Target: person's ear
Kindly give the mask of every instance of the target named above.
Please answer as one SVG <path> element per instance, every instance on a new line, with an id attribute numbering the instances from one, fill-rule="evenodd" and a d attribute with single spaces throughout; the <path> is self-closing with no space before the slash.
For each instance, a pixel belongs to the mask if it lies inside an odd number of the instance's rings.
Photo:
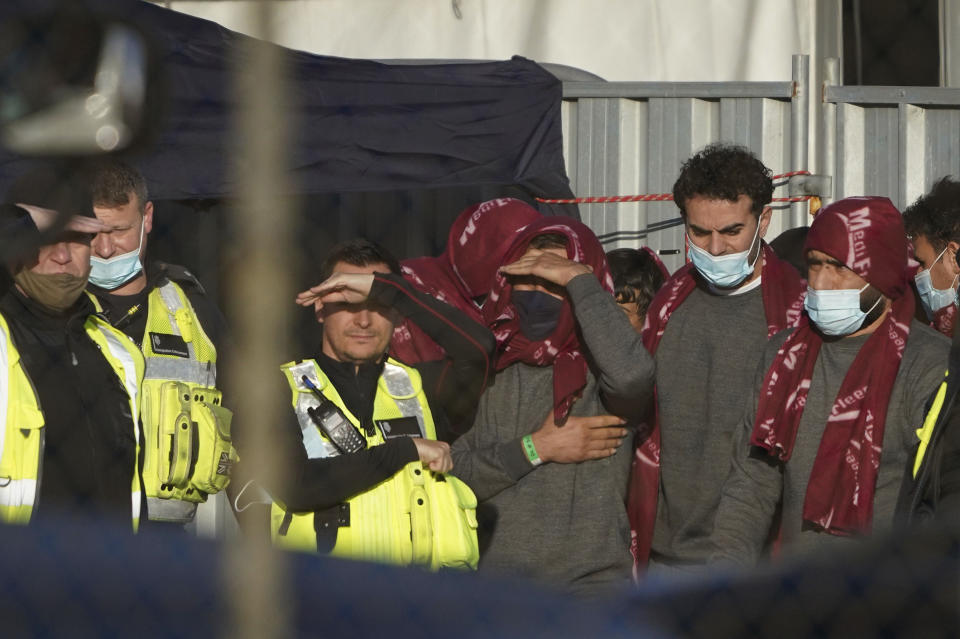
<path id="1" fill-rule="evenodd" d="M 149 201 L 145 203 L 143 215 L 144 234 L 148 234 L 152 231 L 153 209 L 154 209 L 152 201 Z"/>
<path id="2" fill-rule="evenodd" d="M 759 227 L 759 235 L 761 238 L 765 237 L 766 232 L 772 217 L 772 208 L 768 205 L 763 208 L 758 221 Z"/>
<path id="3" fill-rule="evenodd" d="M 944 262 L 947 266 L 951 274 L 956 277 L 960 272 L 960 247 L 960 243 L 955 241 L 951 241 L 947 244 Z"/>

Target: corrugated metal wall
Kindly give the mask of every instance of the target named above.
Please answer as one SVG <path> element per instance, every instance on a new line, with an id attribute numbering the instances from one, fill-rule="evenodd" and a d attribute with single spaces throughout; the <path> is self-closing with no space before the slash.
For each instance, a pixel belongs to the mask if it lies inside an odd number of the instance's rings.
<path id="1" fill-rule="evenodd" d="M 826 87 L 825 96 L 828 105 L 836 110 L 836 154 L 826 165 L 835 177 L 834 184 L 836 198 L 857 195 L 881 195 L 889 197 L 901 210 L 930 188 L 934 181 L 945 175 L 960 176 L 960 89 L 939 88 L 851 87 Z"/>
<path id="2" fill-rule="evenodd" d="M 749 146 L 775 174 L 812 167 L 796 165 L 808 148 L 820 159 L 820 173 L 832 177 L 832 191 L 823 194 L 826 200 L 858 195 L 885 195 L 902 209 L 930 188 L 943 175 L 960 176 L 960 89 L 826 86 L 816 93 L 825 99 L 814 107 L 824 110 L 818 139 L 810 139 L 814 131 L 805 124 L 813 119 L 798 109 L 808 109 L 802 77 L 782 83 L 638 83 L 564 82 L 563 118 L 567 169 L 574 192 L 578 197 L 669 193 L 683 161 L 706 144 L 724 140 Z M 660 251 L 680 251 L 662 256 L 669 269 L 676 270 L 683 262 L 683 231 L 674 202 L 580 204 L 580 214 L 608 248 L 648 246 Z M 806 219 L 806 204 L 776 205 L 777 211 L 766 236 L 768 240 Z M 786 185 L 779 187 L 774 196 L 788 197 Z"/>

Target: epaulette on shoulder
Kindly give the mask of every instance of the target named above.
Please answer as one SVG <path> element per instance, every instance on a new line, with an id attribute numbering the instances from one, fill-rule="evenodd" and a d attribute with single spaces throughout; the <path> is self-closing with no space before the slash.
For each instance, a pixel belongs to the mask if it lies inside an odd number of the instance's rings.
<path id="1" fill-rule="evenodd" d="M 170 264 L 158 261 L 158 265 L 165 276 L 171 280 L 180 284 L 186 284 L 196 289 L 202 294 L 206 294 L 205 290 L 202 285 L 193 273 L 185 267 L 180 265 Z"/>

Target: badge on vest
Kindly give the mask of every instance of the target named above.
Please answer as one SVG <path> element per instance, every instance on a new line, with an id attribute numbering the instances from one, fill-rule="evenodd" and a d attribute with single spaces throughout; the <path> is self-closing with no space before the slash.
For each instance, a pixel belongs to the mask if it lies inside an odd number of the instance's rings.
<path id="1" fill-rule="evenodd" d="M 407 416 L 384 420 L 376 420 L 375 423 L 385 440 L 388 440 L 401 437 L 423 437 L 417 417 L 413 416 Z"/>
<path id="2" fill-rule="evenodd" d="M 161 334 L 149 332 L 151 347 L 154 353 L 165 355 L 169 355 L 186 358 L 190 357 L 188 348 L 186 343 L 181 336 L 175 335 Z"/>

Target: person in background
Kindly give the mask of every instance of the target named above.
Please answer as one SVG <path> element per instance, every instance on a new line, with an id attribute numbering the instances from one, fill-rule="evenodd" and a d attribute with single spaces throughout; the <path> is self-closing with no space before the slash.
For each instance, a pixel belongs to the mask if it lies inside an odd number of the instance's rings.
<path id="1" fill-rule="evenodd" d="M 780 259 L 785 261 L 795 268 L 802 279 L 807 280 L 807 272 L 806 257 L 803 249 L 809 229 L 808 225 L 785 230 L 770 242 L 770 246 Z"/>
<path id="2" fill-rule="evenodd" d="M 764 345 L 771 335 L 800 321 L 804 288 L 798 274 L 762 241 L 770 221 L 773 186 L 770 171 L 746 148 L 717 143 L 703 149 L 685 163 L 672 191 L 687 233 L 691 263 L 680 268 L 661 289 L 648 310 L 642 340 L 656 360 L 656 412 L 651 435 L 639 444 L 629 504 L 634 533 L 633 547 L 639 570 L 646 566 L 648 555 L 651 570 L 680 571 L 709 561 L 710 537 L 722 483 L 729 466 L 730 442 L 737 429 Z"/>
<path id="3" fill-rule="evenodd" d="M 914 255 L 921 267 L 915 277 L 915 285 L 925 316 L 936 329 L 948 337 L 952 337 L 957 316 L 956 293 L 960 270 L 956 257 L 960 248 L 960 182 L 944 176 L 933 187 L 930 192 L 920 197 L 904 211 L 903 219 L 906 232 L 910 239 Z"/>
<path id="4" fill-rule="evenodd" d="M 179 528 L 194 521 L 198 504 L 227 486 L 237 455 L 231 437 L 232 414 L 223 404 L 218 375 L 226 332 L 224 318 L 192 273 L 184 267 L 146 260 L 149 236 L 154 224 L 154 205 L 149 199 L 145 178 L 134 167 L 112 159 L 94 164 L 90 177 L 93 211 L 105 227 L 93 240 L 89 290 L 108 321 L 140 345 L 146 361 L 145 386 L 141 407 L 144 431 L 144 456 L 143 475 L 149 521 Z"/>
<path id="5" fill-rule="evenodd" d="M 508 250 L 483 307 L 483 318 L 497 339 L 496 377 L 481 399 L 473 427 L 452 445 L 454 472 L 478 494 L 481 531 L 481 571 L 529 579 L 588 596 L 628 587 L 630 577 L 629 530 L 624 503 L 631 451 L 620 443 L 628 434 L 625 420 L 642 418 L 649 406 L 653 373 L 652 360 L 612 294 L 613 284 L 600 242 L 586 226 L 570 218 L 544 217 L 525 227 Z"/>
<path id="6" fill-rule="evenodd" d="M 639 333 L 642 329 L 646 313 L 650 303 L 655 295 L 670 275 L 656 253 L 647 247 L 640 249 L 623 248 L 612 250 L 605 253 L 614 283 L 614 294 L 618 304 L 626 314 L 635 330 Z"/>
<path id="7" fill-rule="evenodd" d="M 957 258 L 960 245 L 960 182 L 945 176 L 904 212 L 904 225 L 922 269 L 915 275 L 915 283 L 924 309 L 936 329 L 952 338 L 948 366 L 940 385 L 927 401 L 929 409 L 918 432 L 919 438 L 902 488 L 898 505 L 899 519 L 906 524 L 937 523 L 955 527 L 960 526 L 960 410 L 956 401 L 960 380 L 960 332 L 954 330 L 957 311 L 957 288 L 960 281 L 960 263 Z"/>
<path id="8" fill-rule="evenodd" d="M 814 219 L 805 244 L 810 282 L 804 306 L 809 323 L 776 335 L 763 351 L 763 366 L 757 370 L 748 406 L 734 439 L 732 468 L 726 479 L 713 530 L 714 559 L 750 566 L 764 556 L 771 529 L 778 528 L 781 554 L 819 556 L 826 550 L 848 548 L 855 540 L 892 529 L 899 490 L 907 472 L 929 394 L 937 386 L 947 362 L 947 339 L 914 319 L 914 299 L 908 288 L 914 269 L 908 262 L 908 247 L 900 213 L 886 197 L 863 197 L 843 199 L 826 207 Z"/>

